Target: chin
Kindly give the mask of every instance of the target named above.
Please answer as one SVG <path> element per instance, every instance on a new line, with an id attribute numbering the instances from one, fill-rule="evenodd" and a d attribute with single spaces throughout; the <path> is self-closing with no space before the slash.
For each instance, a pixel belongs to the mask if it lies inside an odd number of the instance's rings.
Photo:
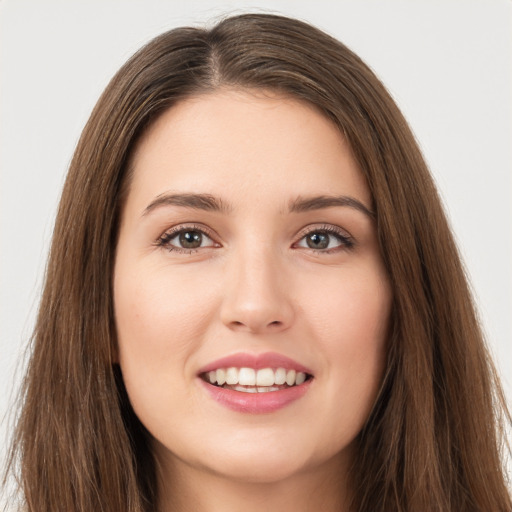
<path id="1" fill-rule="evenodd" d="M 229 480 L 251 484 L 268 484 L 280 482 L 305 474 L 319 471 L 323 467 L 328 467 L 338 466 L 344 456 L 345 450 L 340 450 L 335 446 L 329 446 L 319 447 L 315 441 L 313 445 L 303 438 L 302 442 L 289 433 L 286 437 L 278 436 L 266 441 L 263 435 L 256 443 L 253 435 L 252 439 L 233 439 L 231 443 L 216 444 L 216 448 L 210 447 L 206 452 L 210 455 L 206 461 L 203 456 L 196 458 L 197 464 L 210 473 Z"/>
<path id="2" fill-rule="evenodd" d="M 289 455 L 280 457 L 275 456 L 265 457 L 260 453 L 258 457 L 248 458 L 232 456 L 229 460 L 209 465 L 205 469 L 219 477 L 235 482 L 254 484 L 268 484 L 280 482 L 299 474 L 305 470 L 306 466 L 305 462 Z"/>
<path id="3" fill-rule="evenodd" d="M 165 461 L 173 466 L 185 461 L 190 469 L 206 473 L 216 477 L 234 482 L 258 484 L 275 483 L 289 478 L 306 470 L 312 465 L 316 465 L 319 461 L 312 461 L 307 455 L 307 450 L 302 450 L 297 443 L 288 443 L 281 436 L 265 441 L 260 437 L 256 442 L 257 436 L 254 432 L 251 437 L 243 436 L 220 439 L 210 439 L 206 446 L 201 443 L 196 443 L 193 451 L 179 449 L 185 446 L 190 447 L 189 443 L 178 446 L 166 446 L 155 440 L 154 451 L 158 458 L 163 456 Z"/>

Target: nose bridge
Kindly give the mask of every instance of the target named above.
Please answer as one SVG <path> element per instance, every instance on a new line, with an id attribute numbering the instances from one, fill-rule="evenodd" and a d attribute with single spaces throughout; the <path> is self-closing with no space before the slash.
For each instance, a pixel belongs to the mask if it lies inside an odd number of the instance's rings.
<path id="1" fill-rule="evenodd" d="M 245 243 L 233 251 L 227 265 L 225 289 L 222 310 L 222 320 L 229 328 L 253 332 L 285 330 L 291 323 L 293 316 L 293 307 L 289 297 L 286 282 L 284 264 L 275 249 L 269 244 L 264 245 L 251 243 Z"/>

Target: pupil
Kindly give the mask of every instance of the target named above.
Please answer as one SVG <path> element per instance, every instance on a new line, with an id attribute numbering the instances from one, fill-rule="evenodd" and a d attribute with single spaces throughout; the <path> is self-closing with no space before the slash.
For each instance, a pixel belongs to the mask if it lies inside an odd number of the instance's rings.
<path id="1" fill-rule="evenodd" d="M 202 243 L 202 233 L 195 231 L 191 231 L 189 232 L 184 232 L 179 235 L 179 240 L 182 247 L 185 248 L 192 249 L 200 247 Z"/>
<path id="2" fill-rule="evenodd" d="M 308 247 L 316 249 L 324 249 L 328 247 L 329 243 L 329 236 L 323 233 L 312 233 L 307 238 L 307 243 Z"/>

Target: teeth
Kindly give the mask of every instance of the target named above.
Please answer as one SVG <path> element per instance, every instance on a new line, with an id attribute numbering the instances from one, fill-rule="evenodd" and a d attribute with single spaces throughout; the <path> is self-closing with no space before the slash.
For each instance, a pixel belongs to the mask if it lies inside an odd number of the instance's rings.
<path id="1" fill-rule="evenodd" d="M 249 393 L 263 393 L 268 392 L 279 391 L 280 389 L 281 388 L 275 386 L 267 387 L 254 387 L 238 385 L 233 385 L 235 386 L 229 386 L 226 388 L 231 389 L 237 391 Z"/>
<path id="2" fill-rule="evenodd" d="M 286 381 L 286 370 L 283 368 L 278 368 L 275 373 L 275 384 L 278 385 L 283 385 Z"/>
<path id="3" fill-rule="evenodd" d="M 294 385 L 295 384 L 296 372 L 295 370 L 290 370 L 287 372 L 286 379 L 286 383 L 290 386 Z"/>
<path id="4" fill-rule="evenodd" d="M 239 376 L 239 372 L 237 368 L 233 367 L 231 367 L 227 369 L 226 374 L 226 383 L 229 385 L 234 385 L 238 383 Z"/>
<path id="5" fill-rule="evenodd" d="M 296 385 L 299 385 L 303 383 L 306 379 L 306 374 L 302 372 L 298 372 L 296 375 L 295 382 Z"/>
<path id="6" fill-rule="evenodd" d="M 245 392 L 250 393 L 255 393 L 258 391 L 256 387 L 245 387 L 241 385 L 235 385 L 237 386 L 233 386 L 233 389 L 237 391 Z"/>
<path id="7" fill-rule="evenodd" d="M 275 382 L 275 378 L 274 371 L 270 368 L 265 368 L 257 370 L 256 379 L 256 384 L 259 386 L 273 386 Z"/>
<path id="8" fill-rule="evenodd" d="M 216 381 L 220 387 L 221 386 L 226 382 L 226 371 L 223 369 L 218 369 L 216 372 Z M 211 383 L 215 383 L 213 382 L 210 380 Z"/>
<path id="9" fill-rule="evenodd" d="M 239 378 L 238 383 L 241 385 L 252 386 L 256 385 L 257 379 L 255 370 L 251 368 L 240 368 L 239 374 Z"/>
<path id="10" fill-rule="evenodd" d="M 279 390 L 279 386 L 286 384 L 289 386 L 300 385 L 305 382 L 307 377 L 306 373 L 293 370 L 287 370 L 283 368 L 271 369 L 273 368 L 264 368 L 256 370 L 252 368 L 244 367 L 241 368 L 232 367 L 228 368 L 221 368 L 207 372 L 206 379 L 212 384 L 216 384 L 219 386 L 227 385 L 225 386 L 238 391 L 251 392 L 263 392 Z"/>

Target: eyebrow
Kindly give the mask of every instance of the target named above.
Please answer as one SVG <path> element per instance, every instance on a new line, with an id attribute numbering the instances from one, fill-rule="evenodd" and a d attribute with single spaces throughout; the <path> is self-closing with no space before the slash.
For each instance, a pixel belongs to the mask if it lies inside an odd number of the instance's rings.
<path id="1" fill-rule="evenodd" d="M 157 208 L 164 206 L 176 206 L 199 210 L 225 213 L 229 213 L 233 210 L 228 204 L 221 199 L 209 194 L 183 193 L 165 193 L 156 197 L 144 210 L 142 216 L 146 216 Z M 363 213 L 374 220 L 375 214 L 360 201 L 350 196 L 337 196 L 319 195 L 321 196 L 305 197 L 300 196 L 293 200 L 289 204 L 289 213 L 299 213 L 333 207 L 351 207 Z"/>
<path id="2" fill-rule="evenodd" d="M 143 216 L 147 215 L 157 208 L 164 206 L 178 206 L 192 209 L 225 213 L 229 213 L 231 209 L 226 203 L 219 198 L 208 194 L 184 193 L 165 193 L 158 196 L 147 206 L 143 212 Z"/>
<path id="3" fill-rule="evenodd" d="M 306 197 L 300 196 L 289 203 L 289 208 L 290 212 L 297 212 L 297 213 L 333 207 L 348 207 L 353 208 L 363 213 L 372 219 L 375 219 L 375 213 L 367 207 L 360 201 L 350 196 L 338 196 L 320 195 L 322 196 Z"/>

